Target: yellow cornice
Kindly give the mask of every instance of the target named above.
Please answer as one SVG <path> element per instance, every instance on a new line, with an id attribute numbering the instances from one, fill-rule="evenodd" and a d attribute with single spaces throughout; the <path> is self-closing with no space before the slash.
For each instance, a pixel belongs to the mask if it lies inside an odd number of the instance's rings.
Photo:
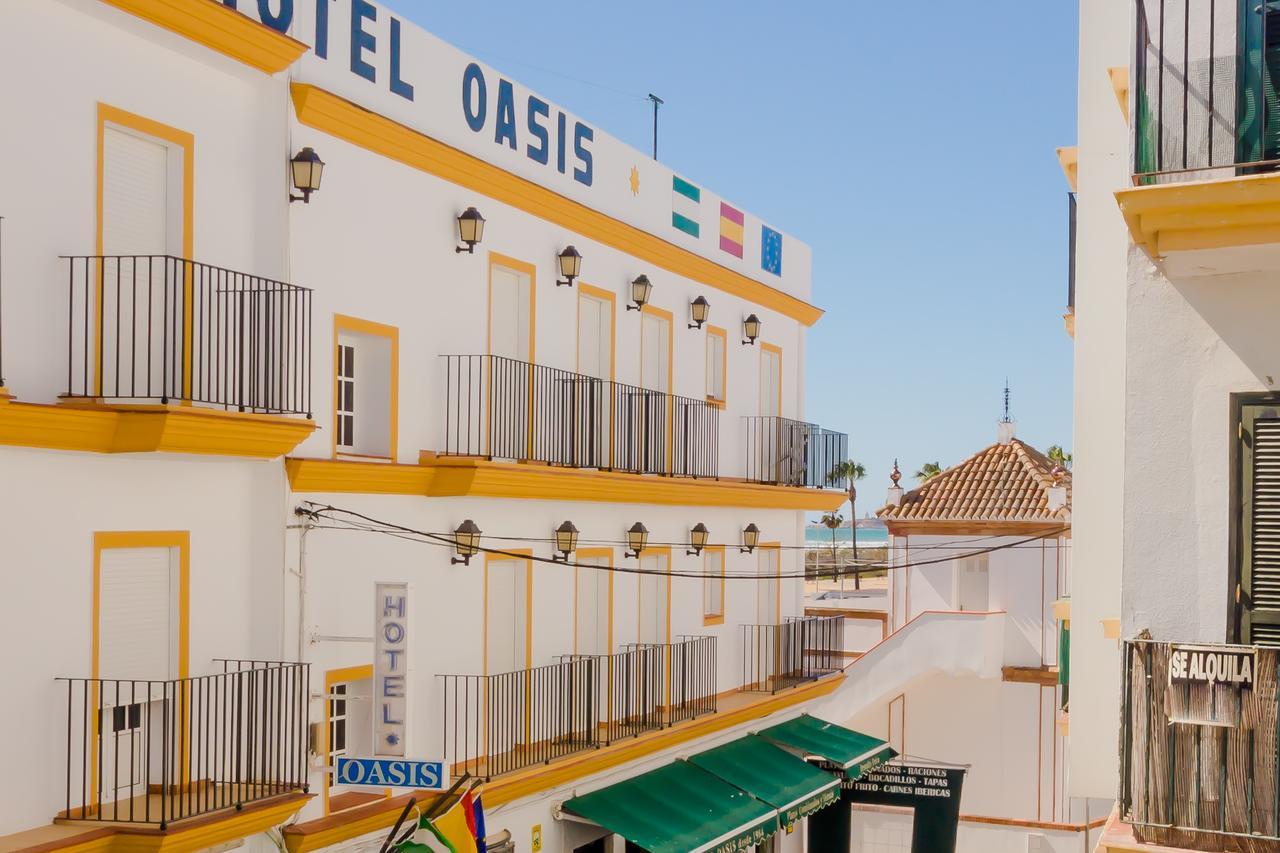
<path id="1" fill-rule="evenodd" d="M 755 720 L 831 693 L 844 681 L 844 674 L 818 680 L 732 710 L 720 712 L 622 741 L 596 750 L 586 751 L 546 765 L 540 765 L 497 778 L 485 784 L 483 791 L 484 805 L 490 808 L 569 784 L 575 781 L 724 730 Z M 288 853 L 306 853 L 390 827 L 404 808 L 404 797 L 352 810 L 347 817 L 340 813 L 289 827 L 283 833 Z"/>
<path id="2" fill-rule="evenodd" d="M 1280 242 L 1280 173 L 1228 177 L 1216 180 L 1190 181 L 1133 187 L 1116 191 L 1115 195 L 1135 242 L 1156 258 L 1175 252 L 1224 248 Z"/>
<path id="3" fill-rule="evenodd" d="M 1129 122 L 1129 66 L 1115 66 L 1107 69 L 1110 80 L 1118 103 L 1127 125 Z"/>
<path id="4" fill-rule="evenodd" d="M 114 406 L 98 404 L 71 404 L 49 405 L 11 401 L 0 406 L 0 445 L 105 453 L 164 452 L 263 458 L 275 458 L 293 451 L 315 428 L 314 422 L 301 419 L 221 411 L 189 406 Z"/>
<path id="5" fill-rule="evenodd" d="M 297 119 L 303 124 L 363 148 L 490 197 L 667 270 L 728 293 L 811 326 L 823 313 L 819 308 L 570 199 L 310 84 L 292 83 L 291 88 Z"/>
<path id="6" fill-rule="evenodd" d="M 1074 310 L 1069 310 L 1062 315 L 1064 327 L 1068 335 L 1074 340 L 1075 336 L 1075 314 Z"/>
<path id="7" fill-rule="evenodd" d="M 643 477 L 626 473 L 497 462 L 482 459 L 439 457 L 423 452 L 419 465 L 385 464 L 343 460 L 291 458 L 285 461 L 291 487 L 296 492 L 400 494 L 430 497 L 483 497 L 693 506 L 727 506 L 762 509 L 832 511 L 847 499 L 844 492 L 757 484 L 737 481 L 665 477 Z"/>
<path id="8" fill-rule="evenodd" d="M 1077 191 L 1078 179 L 1078 146 L 1066 146 L 1055 149 L 1061 167 L 1070 189 L 1073 192 Z"/>
<path id="9" fill-rule="evenodd" d="M 108 4 L 221 53 L 265 73 L 274 74 L 287 68 L 309 49 L 307 45 L 233 10 L 222 3 L 209 0 L 102 0 Z"/>

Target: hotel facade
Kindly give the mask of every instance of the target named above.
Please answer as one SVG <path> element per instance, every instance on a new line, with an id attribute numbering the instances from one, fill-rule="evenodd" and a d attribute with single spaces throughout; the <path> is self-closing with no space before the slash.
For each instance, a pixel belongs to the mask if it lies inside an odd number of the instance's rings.
<path id="1" fill-rule="evenodd" d="M 1280 24 L 1274 4 L 1085 0 L 1080 4 L 1079 135 L 1076 146 L 1059 150 L 1073 194 L 1073 284 L 1067 323 L 1075 338 L 1075 441 L 1069 774 L 1071 795 L 1118 798 L 1099 850 L 1273 850 L 1280 846 L 1276 688 L 1277 607 L 1276 492 L 1280 346 L 1272 322 L 1280 309 L 1276 288 L 1280 187 L 1274 71 Z"/>
<path id="2" fill-rule="evenodd" d="M 705 768 L 715 747 L 766 749 L 752 733 L 805 723 L 804 711 L 843 683 L 843 617 L 805 617 L 802 566 L 804 513 L 836 509 L 846 496 L 830 472 L 848 453 L 844 435 L 805 421 L 805 332 L 822 314 L 810 301 L 810 255 L 804 244 L 367 0 L 13 0 L 0 9 L 0 106 L 26 129 L 0 135 L 0 489 L 8 580 L 0 604 L 11 737 L 0 754 L 22 771 L 3 782 L 0 846 L 6 850 L 376 849 L 411 799 L 427 803 L 433 786 L 347 784 L 335 774 L 340 759 L 373 756 L 442 760 L 445 777 L 482 779 L 489 834 L 524 850 L 620 850 L 625 830 L 587 817 L 575 798 L 658 772 L 678 791 L 683 774 L 699 774 L 689 797 L 737 791 Z M 817 791 L 802 805 L 761 800 L 697 849 L 753 840 L 777 850 L 803 850 L 806 809 L 830 802 Z"/>

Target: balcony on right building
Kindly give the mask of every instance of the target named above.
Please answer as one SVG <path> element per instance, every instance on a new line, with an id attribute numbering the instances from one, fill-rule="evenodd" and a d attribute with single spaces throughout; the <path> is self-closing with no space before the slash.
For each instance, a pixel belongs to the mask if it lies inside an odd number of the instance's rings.
<path id="1" fill-rule="evenodd" d="M 1133 69 L 1129 113 L 1132 118 L 1132 186 L 1115 193 L 1134 240 L 1174 278 L 1280 268 L 1280 97 L 1276 96 L 1280 72 L 1280 3 L 1213 0 L 1135 0 Z"/>

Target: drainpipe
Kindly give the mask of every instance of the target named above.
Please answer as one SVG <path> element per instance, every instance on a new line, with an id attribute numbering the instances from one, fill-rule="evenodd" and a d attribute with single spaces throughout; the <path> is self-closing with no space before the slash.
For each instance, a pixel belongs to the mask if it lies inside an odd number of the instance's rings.
<path id="1" fill-rule="evenodd" d="M 298 597 L 297 606 L 298 622 L 296 660 L 300 663 L 304 662 L 304 650 L 307 646 L 306 625 L 306 561 L 307 535 L 314 527 L 309 518 L 309 513 L 300 507 L 295 510 L 295 515 L 306 520 L 300 524 L 290 525 L 291 528 L 300 530 L 299 538 L 298 567 L 294 573 L 298 580 Z"/>

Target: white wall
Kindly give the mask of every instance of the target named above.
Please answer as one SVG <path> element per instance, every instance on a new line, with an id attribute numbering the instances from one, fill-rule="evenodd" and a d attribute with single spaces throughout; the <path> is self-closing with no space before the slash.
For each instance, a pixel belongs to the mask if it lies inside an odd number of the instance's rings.
<path id="1" fill-rule="evenodd" d="M 1077 853 L 1094 850 L 1092 841 L 1100 835 L 1100 829 L 1095 829 L 1085 837 L 1085 833 L 1050 829 L 1033 829 L 962 821 L 959 826 L 956 849 L 957 853 L 1029 853 Z M 896 848 L 878 849 L 859 845 L 863 839 L 874 839 L 873 843 L 909 838 L 912 821 L 911 811 L 905 809 L 860 807 L 854 809 L 852 825 L 853 843 L 851 850 L 872 853 L 896 853 Z M 1038 847 L 1028 847 L 1032 843 L 1042 845 Z M 909 842 L 902 850 L 910 850 Z"/>

